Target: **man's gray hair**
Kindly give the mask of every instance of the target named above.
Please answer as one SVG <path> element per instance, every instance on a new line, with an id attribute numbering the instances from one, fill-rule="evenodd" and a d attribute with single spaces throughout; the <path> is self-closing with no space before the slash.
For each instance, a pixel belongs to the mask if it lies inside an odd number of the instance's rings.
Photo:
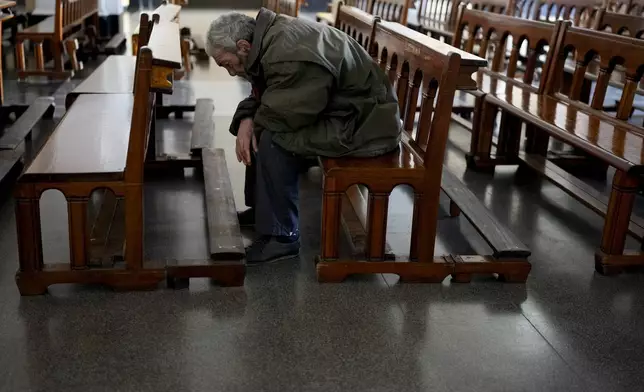
<path id="1" fill-rule="evenodd" d="M 207 40 L 205 50 L 209 56 L 213 56 L 215 50 L 224 50 L 233 53 L 237 51 L 237 42 L 240 40 L 245 40 L 251 43 L 256 25 L 255 19 L 244 14 L 233 12 L 221 16 L 212 22 L 207 33 Z"/>

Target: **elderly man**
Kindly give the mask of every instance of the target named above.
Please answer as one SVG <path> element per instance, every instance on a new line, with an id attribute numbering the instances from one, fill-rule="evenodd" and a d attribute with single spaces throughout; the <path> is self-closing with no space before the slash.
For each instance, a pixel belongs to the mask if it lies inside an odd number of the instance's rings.
<path id="1" fill-rule="evenodd" d="M 276 14 L 263 8 L 255 19 L 239 13 L 226 14 L 213 22 L 208 30 L 206 49 L 209 55 L 232 76 L 242 77 L 252 84 L 252 95 L 239 103 L 229 131 L 236 136 L 236 152 L 238 160 L 246 165 L 245 199 L 249 209 L 238 214 L 241 226 L 254 225 L 257 238 L 247 250 L 247 263 L 263 263 L 297 256 L 299 252 L 299 175 L 307 168 L 306 157 L 372 157 L 390 152 L 397 148 L 400 137 L 400 121 L 397 100 L 385 75 L 372 60 L 369 54 L 354 40 L 339 30 L 314 22 Z"/>

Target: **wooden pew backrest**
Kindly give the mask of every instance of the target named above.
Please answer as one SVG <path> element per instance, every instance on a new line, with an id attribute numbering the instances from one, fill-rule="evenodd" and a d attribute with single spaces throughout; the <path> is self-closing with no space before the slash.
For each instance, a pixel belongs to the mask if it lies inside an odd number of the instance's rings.
<path id="1" fill-rule="evenodd" d="M 173 90 L 173 70 L 181 68 L 181 50 L 178 38 L 180 36 L 178 24 L 173 22 L 155 22 L 153 26 L 147 46 L 140 48 L 137 60 L 136 73 L 134 85 L 134 105 L 132 113 L 132 122 L 125 175 L 125 182 L 142 182 L 143 176 L 143 165 L 150 132 L 151 120 L 157 92 L 171 94 Z"/>
<path id="2" fill-rule="evenodd" d="M 610 78 L 618 65 L 624 76 L 624 87 L 617 107 L 616 118 L 623 120 L 627 120 L 630 114 L 638 84 L 644 71 L 644 41 L 629 37 L 620 36 L 609 33 L 573 27 L 569 21 L 562 23 L 561 32 L 553 53 L 555 55 L 552 66 L 552 71 L 548 73 L 548 79 L 546 83 L 546 94 L 558 94 L 564 74 L 564 67 L 567 57 L 572 54 L 575 61 L 575 69 L 569 93 L 569 99 L 579 104 L 581 90 L 588 66 L 591 62 L 598 60 L 599 68 L 596 84 L 590 103 L 590 107 L 598 111 L 602 110 Z"/>
<path id="3" fill-rule="evenodd" d="M 515 12 L 515 16 L 528 19 L 554 22 L 558 20 L 572 20 L 575 26 L 590 27 L 598 4 L 596 0 L 524 0 L 521 5 Z"/>
<path id="4" fill-rule="evenodd" d="M 468 9 L 462 5 L 459 11 L 459 17 L 456 27 L 453 44 L 479 56 L 490 60 L 490 71 L 501 73 L 512 79 L 517 78 L 517 66 L 520 61 L 524 62 L 521 67 L 523 75 L 522 82 L 529 85 L 533 83 L 537 74 L 546 75 L 552 56 L 547 56 L 546 60 L 539 71 L 539 59 L 545 52 L 546 47 L 552 47 L 557 40 L 559 23 L 553 24 L 535 21 L 470 9 Z M 541 78 L 540 83 L 540 91 L 545 88 L 545 78 Z M 476 52 L 475 43 L 480 36 L 480 42 Z M 510 58 L 506 57 L 510 48 Z"/>
<path id="5" fill-rule="evenodd" d="M 336 27 L 354 39 L 369 52 L 373 56 L 371 48 L 375 31 L 375 18 L 371 15 L 357 8 L 340 3 L 338 6 L 338 13 L 335 19 Z"/>
<path id="6" fill-rule="evenodd" d="M 611 33 L 619 35 L 625 35 L 636 38 L 641 38 L 644 34 L 644 17 L 611 12 L 603 8 L 597 12 L 595 20 L 593 24 L 593 29 L 601 31 L 610 30 Z"/>
<path id="7" fill-rule="evenodd" d="M 151 129 L 151 119 L 155 102 L 155 94 L 151 91 L 152 67 L 153 57 L 152 50 L 146 46 L 140 48 L 137 60 L 136 72 L 134 90 L 134 103 L 132 111 L 132 118 L 124 179 L 126 183 L 142 183 L 147 143 Z"/>
<path id="8" fill-rule="evenodd" d="M 440 175 L 450 121 L 453 98 L 458 82 L 458 77 L 461 59 L 459 55 L 451 52 L 443 53 L 435 50 L 430 46 L 390 28 L 392 23 L 386 24 L 376 24 L 374 43 L 374 49 L 377 54 L 377 60 L 382 69 L 386 71 L 398 98 L 399 106 L 407 141 L 418 151 L 424 151 L 420 158 L 424 160 L 426 170 L 436 172 L 438 183 L 426 184 L 428 190 L 440 188 Z M 419 121 L 415 122 L 419 94 L 422 90 L 422 95 Z"/>
<path id="9" fill-rule="evenodd" d="M 457 81 L 457 90 L 476 90 L 477 86 L 476 82 L 470 76 L 483 67 L 487 66 L 487 61 L 478 56 L 445 43 L 432 38 L 426 35 L 396 23 L 382 21 L 376 23 L 376 32 L 379 26 L 384 26 L 387 31 L 395 33 L 400 37 L 404 37 L 411 42 L 422 45 L 425 47 L 431 48 L 430 52 L 442 56 L 447 56 L 451 53 L 459 54 L 460 59 L 460 75 Z M 378 43 L 375 37 L 373 42 Z"/>
<path id="10" fill-rule="evenodd" d="M 418 18 L 420 23 L 424 20 L 447 20 L 452 11 L 452 7 L 457 7 L 452 0 L 421 0 L 420 5 L 418 11 Z"/>
<path id="11" fill-rule="evenodd" d="M 81 23 L 90 16 L 98 12 L 98 0 L 56 0 L 55 7 L 62 10 L 62 12 L 56 12 L 55 31 L 57 35 L 60 34 L 61 39 L 63 33 L 67 28 Z"/>
<path id="12" fill-rule="evenodd" d="M 407 23 L 407 17 L 409 4 L 409 0 L 371 0 L 371 14 L 382 19 L 382 20 L 396 22 L 406 25 Z"/>
<path id="13" fill-rule="evenodd" d="M 298 17 L 299 11 L 299 2 L 296 0 L 278 0 L 278 10 L 277 12 L 281 14 L 286 15 L 293 17 Z"/>

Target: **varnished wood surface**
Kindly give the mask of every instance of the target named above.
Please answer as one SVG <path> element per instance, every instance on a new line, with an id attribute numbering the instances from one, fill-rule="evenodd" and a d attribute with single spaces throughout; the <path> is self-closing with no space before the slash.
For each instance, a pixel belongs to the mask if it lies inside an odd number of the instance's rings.
<path id="1" fill-rule="evenodd" d="M 245 256 L 245 251 L 235 205 L 233 192 L 227 168 L 225 154 L 222 149 L 204 149 L 202 152 L 203 162 L 205 197 L 208 226 L 209 248 L 212 260 L 229 262 L 242 260 Z"/>
<path id="2" fill-rule="evenodd" d="M 459 10 L 455 28 L 454 45 L 461 47 L 480 56 L 491 59 L 488 69 L 490 75 L 502 75 L 518 83 L 538 86 L 536 75 L 539 70 L 539 56 L 544 52 L 549 43 L 554 43 L 559 31 L 559 25 L 516 18 L 510 16 L 469 9 L 463 3 Z M 521 56 L 520 52 L 524 44 L 527 54 L 519 73 L 518 67 Z M 479 83 L 479 89 L 485 92 L 491 91 Z M 480 34 L 474 35 L 471 31 L 475 25 Z M 548 58 L 542 67 L 547 69 L 550 59 Z M 511 37 L 512 44 L 508 59 L 508 49 Z M 496 38 L 492 38 L 492 34 L 496 34 Z"/>
<path id="3" fill-rule="evenodd" d="M 406 148 L 400 148 L 395 151 L 376 158 L 338 158 L 340 159 L 328 158 L 324 158 L 324 169 L 326 173 L 330 173 L 336 170 L 341 170 L 344 172 L 361 172 L 367 168 L 382 171 L 381 173 L 386 176 L 390 175 L 395 176 L 397 171 L 404 171 L 404 175 L 412 175 L 406 170 L 415 169 L 423 169 L 423 165 L 422 161 L 418 159 Z"/>
<path id="4" fill-rule="evenodd" d="M 419 32 L 409 29 L 402 25 L 397 23 L 383 21 L 378 24 L 381 24 L 383 28 L 392 32 L 408 38 L 432 48 L 432 50 L 438 53 L 447 54 L 450 52 L 458 54 L 461 58 L 461 67 L 484 67 L 487 65 L 487 61 L 481 57 L 439 41 Z"/>
<path id="5" fill-rule="evenodd" d="M 82 178 L 95 174 L 99 176 L 121 176 L 125 168 L 133 104 L 133 94 L 96 94 L 79 96 L 73 106 L 66 114 L 40 152 L 25 172 L 24 180 L 42 180 L 73 179 L 77 176 Z"/>
<path id="6" fill-rule="evenodd" d="M 335 27 L 346 33 L 354 39 L 373 56 L 374 44 L 373 40 L 375 31 L 375 22 L 376 20 L 373 16 L 358 8 L 349 6 L 345 6 L 340 3 L 338 6 L 337 15 L 335 19 Z"/>
<path id="7" fill-rule="evenodd" d="M 580 201 L 600 215 L 606 216 L 607 208 L 609 201 L 608 197 L 583 181 L 575 177 L 544 157 L 536 154 L 528 154 L 520 151 L 519 155 L 522 161 L 533 169 L 539 174 L 545 177 L 551 182 L 564 191 Z M 637 216 L 633 215 L 629 226 L 629 233 L 640 240 L 644 239 L 644 219 Z"/>
<path id="8" fill-rule="evenodd" d="M 194 121 L 191 134 L 191 153 L 194 155 L 200 155 L 202 149 L 214 148 L 215 144 L 214 136 L 215 134 L 215 125 L 213 116 L 215 111 L 215 107 L 212 99 L 201 98 L 196 101 L 194 116 Z"/>
<path id="9" fill-rule="evenodd" d="M 517 237 L 511 230 L 501 224 L 493 214 L 486 208 L 482 204 L 478 197 L 471 192 L 457 177 L 447 170 L 443 170 L 441 187 L 446 194 L 458 207 L 465 217 L 473 223 L 473 227 L 478 231 L 492 249 L 494 257 L 501 258 L 507 257 L 526 258 L 532 255 L 530 251 Z"/>
<path id="10" fill-rule="evenodd" d="M 396 23 L 375 21 L 374 44 L 379 51 L 376 57 L 381 62 L 383 53 L 397 51 L 403 52 L 408 59 L 409 73 L 408 78 L 413 78 L 415 71 L 427 72 L 431 73 L 436 70 L 434 65 L 425 68 L 425 61 L 434 58 L 440 58 L 450 53 L 460 55 L 459 75 L 455 87 L 460 90 L 473 90 L 477 88 L 476 84 L 471 75 L 480 68 L 487 65 L 487 61 L 484 59 L 456 48 Z M 398 68 L 402 69 L 401 63 Z"/>
<path id="11" fill-rule="evenodd" d="M 176 20 L 181 10 L 181 6 L 173 4 L 166 3 L 158 7 L 153 11 L 153 15 L 159 15 L 160 21 L 163 22 L 172 22 Z"/>
<path id="12" fill-rule="evenodd" d="M 633 127 L 626 124 L 620 126 L 595 116 L 552 97 L 540 95 L 515 86 L 510 93 L 499 98 L 491 96 L 485 98 L 491 102 L 521 118 L 527 118 L 545 128 L 554 136 L 599 158 L 622 170 L 640 172 L 644 172 L 644 133 L 633 132 Z"/>
<path id="13" fill-rule="evenodd" d="M 177 69 L 181 69 L 182 63 L 181 49 L 179 37 L 180 37 L 179 31 L 180 29 L 178 23 L 168 22 L 155 23 L 149 40 L 146 46 L 152 50 L 153 60 L 152 64 Z"/>
<path id="14" fill-rule="evenodd" d="M 632 37 L 640 38 L 644 33 L 644 19 L 642 16 L 621 14 L 608 11 L 602 8 L 597 13 L 594 23 L 593 28 L 597 30 L 606 30 L 608 27 L 612 33 L 620 35 L 628 35 Z"/>
<path id="15" fill-rule="evenodd" d="M 72 91 L 72 94 L 93 93 L 132 93 L 136 60 L 136 56 L 122 55 L 113 55 L 108 57 L 103 63 Z"/>

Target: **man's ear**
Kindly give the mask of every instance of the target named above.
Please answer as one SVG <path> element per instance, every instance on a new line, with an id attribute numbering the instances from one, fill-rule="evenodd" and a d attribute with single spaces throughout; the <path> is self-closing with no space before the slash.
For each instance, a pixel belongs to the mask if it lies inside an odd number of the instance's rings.
<path id="1" fill-rule="evenodd" d="M 248 41 L 244 40 L 238 40 L 236 46 L 237 44 L 237 48 L 238 52 L 242 52 L 242 53 L 246 54 L 250 51 L 251 45 Z"/>

